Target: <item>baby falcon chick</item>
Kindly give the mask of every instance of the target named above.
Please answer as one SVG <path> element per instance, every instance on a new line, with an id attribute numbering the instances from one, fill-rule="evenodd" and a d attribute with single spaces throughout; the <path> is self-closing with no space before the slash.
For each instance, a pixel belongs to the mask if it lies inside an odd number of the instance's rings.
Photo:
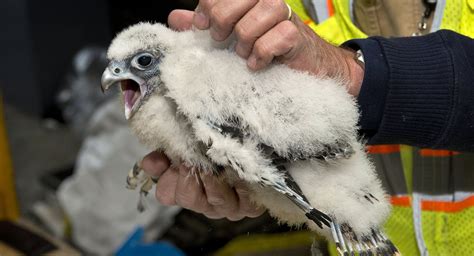
<path id="1" fill-rule="evenodd" d="M 207 31 L 175 32 L 160 24 L 139 23 L 121 32 L 113 41 L 108 51 L 109 64 L 103 75 L 101 87 L 105 90 L 115 84 L 121 87 L 126 116 L 133 131 L 143 143 L 153 149 L 165 152 L 174 164 L 185 164 L 192 167 L 197 172 L 211 172 L 225 177 L 231 185 L 237 178 L 247 181 L 253 191 L 252 200 L 268 208 L 270 213 L 282 221 L 295 225 L 307 224 L 310 228 L 334 239 L 341 254 L 358 252 L 362 254 L 371 252 L 391 255 L 396 253 L 396 249 L 380 229 L 391 207 L 357 136 L 358 111 L 353 98 L 347 93 L 343 84 L 337 80 L 318 78 L 306 73 L 293 70 L 284 65 L 274 64 L 261 72 L 251 72 L 247 68 L 244 60 L 239 57 L 225 44 L 218 44 L 212 40 Z M 130 177 L 130 182 L 139 172 L 137 167 Z M 149 180 L 145 184 L 145 193 L 151 186 Z"/>

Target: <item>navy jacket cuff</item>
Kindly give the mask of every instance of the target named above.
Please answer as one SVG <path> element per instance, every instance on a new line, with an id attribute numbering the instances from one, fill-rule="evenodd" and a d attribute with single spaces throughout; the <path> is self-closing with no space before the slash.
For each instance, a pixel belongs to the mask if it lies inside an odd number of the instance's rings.
<path id="1" fill-rule="evenodd" d="M 362 133 L 367 137 L 369 144 L 408 144 L 423 147 L 438 147 L 442 146 L 453 110 L 455 95 L 454 84 L 453 59 L 443 39 L 443 32 L 420 37 L 398 38 L 387 39 L 379 37 L 348 41 L 343 45 L 356 49 L 361 49 L 365 59 L 365 70 L 363 83 L 358 98 L 361 114 L 359 125 Z"/>
<path id="2" fill-rule="evenodd" d="M 378 130 L 381 122 L 385 105 L 385 100 L 388 90 L 388 67 L 381 48 L 377 40 L 370 39 L 354 39 L 343 44 L 344 47 L 352 48 L 354 50 L 361 50 L 364 56 L 365 66 L 364 76 L 360 92 L 357 99 L 359 105 L 360 113 L 359 125 L 361 133 L 366 137 L 370 138 L 374 136 Z"/>

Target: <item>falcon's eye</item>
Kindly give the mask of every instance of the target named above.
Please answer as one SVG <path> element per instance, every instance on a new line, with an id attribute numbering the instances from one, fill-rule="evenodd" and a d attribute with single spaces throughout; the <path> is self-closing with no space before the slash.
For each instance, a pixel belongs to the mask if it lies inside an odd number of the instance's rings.
<path id="1" fill-rule="evenodd" d="M 153 61 L 153 57 L 151 54 L 147 53 L 143 53 L 135 57 L 132 63 L 135 67 L 141 70 L 143 70 L 151 65 Z"/>
<path id="2" fill-rule="evenodd" d="M 140 56 L 137 61 L 138 64 L 144 67 L 145 67 L 151 64 L 152 58 L 149 56 Z"/>

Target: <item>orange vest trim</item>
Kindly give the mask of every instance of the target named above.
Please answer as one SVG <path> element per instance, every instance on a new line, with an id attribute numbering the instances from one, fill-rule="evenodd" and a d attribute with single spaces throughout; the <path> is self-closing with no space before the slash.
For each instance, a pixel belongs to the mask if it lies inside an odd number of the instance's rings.
<path id="1" fill-rule="evenodd" d="M 458 212 L 470 207 L 474 207 L 474 195 L 473 195 L 463 200 L 458 202 L 449 202 L 435 201 L 423 200 L 422 202 L 421 209 L 424 211 L 435 211 L 440 212 L 453 213 Z M 411 207 L 411 197 L 407 196 L 392 196 L 391 201 L 392 205 L 402 207 Z"/>
<path id="2" fill-rule="evenodd" d="M 327 0 L 327 6 L 329 17 L 333 16 L 335 12 L 334 7 L 332 0 Z"/>
<path id="3" fill-rule="evenodd" d="M 368 153 L 375 154 L 384 154 L 399 153 L 400 151 L 400 145 L 374 145 L 372 146 L 367 146 L 367 149 Z"/>

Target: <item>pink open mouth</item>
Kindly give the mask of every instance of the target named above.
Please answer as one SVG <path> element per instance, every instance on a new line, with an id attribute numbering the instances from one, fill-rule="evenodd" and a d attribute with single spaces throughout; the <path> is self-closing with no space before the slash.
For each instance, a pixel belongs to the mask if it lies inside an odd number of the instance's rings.
<path id="1" fill-rule="evenodd" d="M 120 82 L 122 93 L 123 91 L 123 98 L 125 106 L 125 113 L 127 120 L 131 115 L 132 111 L 139 101 L 141 97 L 141 93 L 139 84 L 134 81 L 130 79 L 126 79 L 128 80 L 123 80 Z"/>

